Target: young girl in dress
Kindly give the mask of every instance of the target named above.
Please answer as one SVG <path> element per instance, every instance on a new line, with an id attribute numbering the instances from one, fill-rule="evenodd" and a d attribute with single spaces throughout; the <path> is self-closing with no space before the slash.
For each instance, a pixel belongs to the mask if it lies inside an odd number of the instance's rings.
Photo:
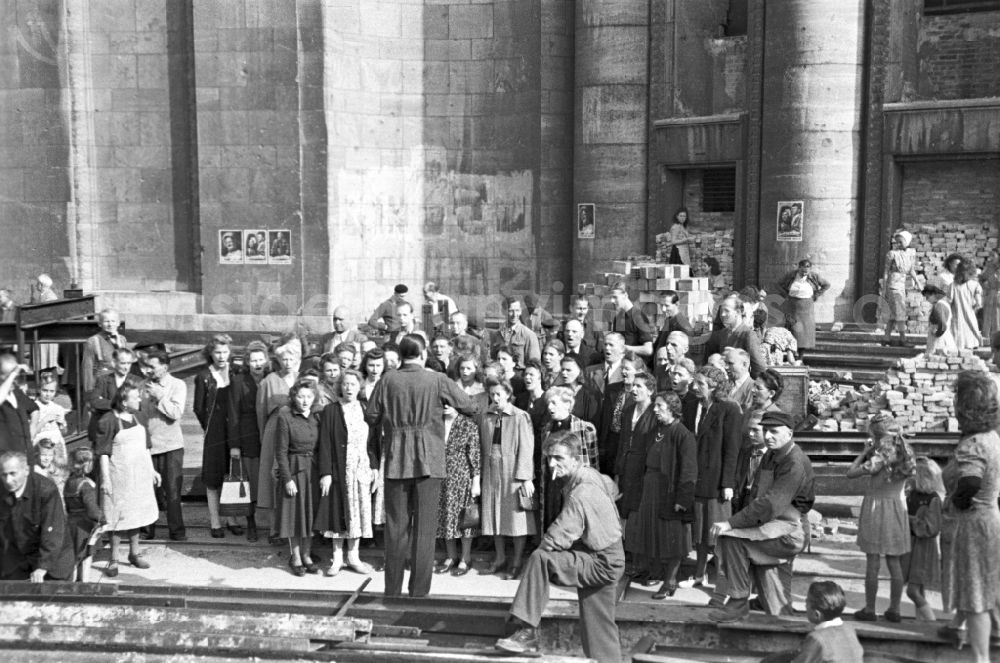
<path id="1" fill-rule="evenodd" d="M 952 308 L 950 299 L 941 287 L 933 283 L 929 283 L 923 288 L 922 295 L 933 305 L 928 320 L 928 331 L 925 354 L 957 354 L 957 348 L 951 329 Z"/>
<path id="2" fill-rule="evenodd" d="M 50 439 L 54 443 L 56 465 L 61 468 L 65 467 L 67 463 L 67 456 L 64 437 L 67 427 L 65 416 L 69 411 L 54 401 L 58 393 L 59 385 L 58 377 L 53 373 L 41 373 L 38 395 L 35 401 L 39 408 L 32 416 L 31 426 L 32 440 L 37 443 L 42 437 Z"/>
<path id="3" fill-rule="evenodd" d="M 94 547 L 90 542 L 92 536 L 102 517 L 102 512 L 99 505 L 96 484 L 89 476 L 94 467 L 94 454 L 90 448 L 82 447 L 74 450 L 70 456 L 70 476 L 66 483 L 64 495 L 69 534 L 73 543 L 76 563 L 76 582 L 86 582 L 92 562 Z"/>
<path id="4" fill-rule="evenodd" d="M 62 493 L 65 478 L 64 473 L 61 467 L 56 464 L 55 459 L 55 445 L 53 441 L 47 437 L 43 437 L 38 440 L 35 445 L 35 454 L 37 461 L 34 467 L 35 472 L 52 480 Z"/>
<path id="5" fill-rule="evenodd" d="M 878 576 L 881 556 L 885 556 L 890 578 L 890 606 L 884 615 L 887 621 L 900 622 L 900 605 L 904 582 L 901 557 L 911 551 L 910 528 L 904 492 L 907 481 L 914 474 L 915 464 L 913 453 L 903 436 L 900 428 L 890 414 L 875 414 L 868 423 L 872 442 L 856 459 L 845 475 L 849 478 L 868 476 L 868 484 L 861 509 L 857 539 L 859 547 L 866 555 L 865 608 L 855 613 L 855 619 L 863 621 L 876 621 L 875 604 L 878 591 Z"/>
<path id="6" fill-rule="evenodd" d="M 936 616 L 924 594 L 926 586 L 936 586 L 940 581 L 941 568 L 939 546 L 939 536 L 941 529 L 942 497 L 945 493 L 941 469 L 936 462 L 925 456 L 916 457 L 916 471 L 910 482 L 907 501 L 911 535 L 911 553 L 904 558 L 907 581 L 907 595 L 915 604 L 917 621 L 934 622 Z"/>

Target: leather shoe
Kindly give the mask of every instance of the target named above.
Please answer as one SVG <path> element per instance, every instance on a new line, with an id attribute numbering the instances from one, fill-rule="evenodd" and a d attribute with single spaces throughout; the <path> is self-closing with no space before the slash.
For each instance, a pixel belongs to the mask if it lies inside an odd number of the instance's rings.
<path id="1" fill-rule="evenodd" d="M 893 623 L 897 623 L 901 622 L 901 616 L 899 612 L 891 610 L 887 610 L 883 615 L 886 620 Z"/>
<path id="2" fill-rule="evenodd" d="M 244 528 L 237 524 L 229 524 L 226 528 L 231 533 L 235 536 L 242 536 L 244 533 Z"/>
<path id="3" fill-rule="evenodd" d="M 451 570 L 451 575 L 454 577 L 461 577 L 467 574 L 470 569 L 470 565 L 463 560 L 458 563 L 458 565 L 453 566 Z"/>
<path id="4" fill-rule="evenodd" d="M 150 565 L 142 556 L 129 554 L 128 559 L 129 563 L 134 567 L 140 569 L 146 569 L 150 568 Z"/>
<path id="5" fill-rule="evenodd" d="M 518 564 L 520 565 L 512 566 L 506 575 L 507 580 L 520 580 L 521 574 L 523 570 L 523 565 Z"/>
<path id="6" fill-rule="evenodd" d="M 749 616 L 749 606 L 747 598 L 730 598 L 728 602 L 723 609 L 710 612 L 708 617 L 711 621 L 719 623 L 732 623 L 744 620 Z"/>
<path id="7" fill-rule="evenodd" d="M 663 600 L 668 597 L 673 597 L 676 591 L 676 585 L 671 585 L 665 580 L 657 592 L 652 595 L 652 599 L 657 600 Z"/>
<path id="8" fill-rule="evenodd" d="M 113 578 L 118 576 L 119 570 L 117 562 L 110 562 L 103 572 L 105 576 Z"/>
<path id="9" fill-rule="evenodd" d="M 225 537 L 225 529 L 221 527 L 219 528 L 210 528 L 210 533 L 211 537 L 216 539 L 220 539 Z"/>
<path id="10" fill-rule="evenodd" d="M 248 542 L 257 542 L 259 537 L 257 529 L 255 524 L 250 524 L 252 525 L 248 525 L 246 533 Z"/>
<path id="11" fill-rule="evenodd" d="M 179 534 L 175 535 L 171 534 L 169 538 L 173 541 L 182 542 L 186 542 L 188 539 L 186 534 Z"/>
<path id="12" fill-rule="evenodd" d="M 289 560 L 289 566 L 293 574 L 297 577 L 302 577 L 305 575 L 306 571 L 305 567 L 301 565 L 295 564 L 291 557 Z"/>
<path id="13" fill-rule="evenodd" d="M 452 570 L 455 566 L 454 561 L 450 559 L 447 559 L 442 562 L 435 565 L 434 570 L 433 570 L 435 574 L 445 574 Z"/>
<path id="14" fill-rule="evenodd" d="M 522 653 L 537 652 L 539 648 L 538 636 L 535 628 L 526 627 L 520 629 L 510 636 L 497 641 L 495 647 L 500 650 L 513 653 Z"/>
<path id="15" fill-rule="evenodd" d="M 866 608 L 865 608 L 855 612 L 853 615 L 854 619 L 860 621 L 874 622 L 877 621 L 877 615 L 872 611 L 870 611 Z"/>
<path id="16" fill-rule="evenodd" d="M 306 573 L 313 574 L 318 574 L 320 570 L 318 565 L 315 562 L 311 561 L 303 565 Z"/>

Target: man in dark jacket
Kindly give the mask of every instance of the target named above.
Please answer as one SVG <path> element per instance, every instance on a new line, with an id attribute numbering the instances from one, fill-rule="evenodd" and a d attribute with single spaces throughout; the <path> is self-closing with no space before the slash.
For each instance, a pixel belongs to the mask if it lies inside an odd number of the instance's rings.
<path id="1" fill-rule="evenodd" d="M 763 601 L 772 613 L 778 611 L 789 601 L 777 570 L 804 549 L 807 534 L 802 523 L 803 508 L 807 511 L 814 497 L 814 474 L 808 457 L 792 440 L 793 417 L 780 411 L 766 411 L 760 419 L 767 451 L 760 463 L 754 483 L 746 497 L 745 506 L 727 520 L 713 524 L 712 533 L 718 537 L 717 548 L 722 569 L 729 583 L 728 591 L 730 598 L 724 609 L 709 613 L 710 619 L 720 622 L 735 622 L 746 618 L 749 612 L 749 597 L 752 583 L 751 574 L 752 567 L 769 567 L 775 570 L 768 582 L 762 583 L 760 589 Z"/>
<path id="2" fill-rule="evenodd" d="M 386 563 L 385 596 L 401 595 L 407 542 L 410 542 L 411 571 L 409 589 L 410 597 L 425 597 L 430 591 L 441 482 L 445 475 L 445 450 L 443 406 L 447 404 L 466 415 L 476 414 L 477 406 L 455 383 L 443 374 L 424 369 L 427 356 L 424 338 L 410 333 L 400 343 L 401 368 L 383 376 L 373 392 L 366 411 L 366 419 L 371 427 L 382 427 L 385 464 L 385 500 L 386 522 L 385 537 Z"/>
<path id="3" fill-rule="evenodd" d="M 727 347 L 739 348 L 746 351 L 750 358 L 750 375 L 754 380 L 767 366 L 766 361 L 758 338 L 751 326 L 745 322 L 743 304 L 738 295 L 731 295 L 724 300 L 720 306 L 719 314 L 722 324 L 720 328 L 713 330 L 706 344 L 704 356 L 709 357 L 714 354 L 722 354 Z"/>
<path id="4" fill-rule="evenodd" d="M 0 548 L 0 580 L 26 580 L 39 583 L 46 579 L 71 580 L 74 572 L 74 556 L 61 497 L 57 487 L 50 479 L 32 471 L 24 453 L 8 451 L 0 454 Z"/>
<path id="5" fill-rule="evenodd" d="M 120 388 L 128 379 L 138 384 L 142 380 L 132 375 L 131 369 L 135 361 L 134 352 L 126 347 L 113 350 L 112 364 L 112 372 L 103 374 L 96 378 L 93 388 L 87 397 L 91 410 L 88 426 L 88 438 L 92 444 L 97 444 L 98 424 L 101 418 L 111 410 L 111 403 Z"/>
<path id="6" fill-rule="evenodd" d="M 580 617 L 580 635 L 585 656 L 600 662 L 621 660 L 619 631 L 615 621 L 617 585 L 623 575 L 625 563 L 619 515 L 615 505 L 614 485 L 611 479 L 584 465 L 581 459 L 582 439 L 574 433 L 560 430 L 547 439 L 543 450 L 554 479 L 562 481 L 563 504 L 559 515 L 546 531 L 539 547 L 529 557 L 510 610 L 510 619 L 521 627 L 509 637 L 497 641 L 497 648 L 514 653 L 538 651 L 538 639 L 536 630 L 548 601 L 550 584 L 577 588 Z"/>
<path id="7" fill-rule="evenodd" d="M 18 384 L 19 377 L 27 368 L 18 363 L 18 358 L 12 349 L 0 349 L 0 452 L 7 451 L 22 452 L 32 459 L 33 453 L 30 429 L 30 420 L 32 413 L 38 409 L 37 404 L 27 396 Z"/>

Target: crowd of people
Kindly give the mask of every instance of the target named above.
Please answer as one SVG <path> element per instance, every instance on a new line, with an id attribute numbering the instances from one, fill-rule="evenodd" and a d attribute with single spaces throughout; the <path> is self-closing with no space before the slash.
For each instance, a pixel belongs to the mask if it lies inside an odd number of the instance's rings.
<path id="1" fill-rule="evenodd" d="M 613 611 L 620 579 L 655 588 L 652 599 L 666 599 L 681 586 L 704 587 L 716 622 L 742 621 L 754 607 L 776 616 L 792 612 L 792 565 L 809 541 L 814 485 L 812 463 L 793 439 L 797 421 L 780 406 L 787 349 L 762 327 L 759 290 L 724 296 L 700 368 L 691 360 L 691 326 L 678 310 L 676 292 L 662 292 L 659 328 L 631 300 L 623 283 L 610 288 L 615 315 L 600 333 L 586 297 L 577 298 L 567 321 L 556 321 L 534 298 L 510 299 L 498 331 L 473 330 L 455 304 L 430 283 L 423 294 L 446 325 L 420 330 L 404 284 L 370 316 L 368 335 L 351 325 L 346 307 L 334 308 L 331 331 L 318 340 L 292 334 L 236 348 L 227 334 L 214 335 L 204 349 L 204 365 L 194 378 L 194 413 L 203 431 L 201 479 L 206 489 L 211 537 L 237 536 L 288 546 L 288 569 L 294 575 L 374 572 L 361 558 L 362 541 L 383 535 L 386 595 L 400 595 L 407 568 L 410 596 L 429 595 L 434 574 L 494 574 L 520 582 L 510 617 L 517 630 L 499 644 L 512 652 L 532 649 L 550 583 L 578 587 L 585 653 L 600 660 L 617 660 L 618 643 Z M 153 536 L 162 510 L 171 540 L 187 538 L 181 501 L 187 385 L 170 374 L 170 356 L 161 344 L 131 347 L 119 331 L 119 315 L 110 309 L 100 313 L 101 331 L 85 344 L 84 369 L 90 444 L 65 453 L 65 409 L 55 403 L 58 379 L 43 378 L 34 401 L 17 385 L 25 368 L 14 350 L 0 351 L 0 466 L 7 499 L 0 499 L 0 578 L 85 579 L 102 532 L 110 536 L 111 554 L 103 573 L 117 575 L 121 540 L 128 539 L 128 564 L 146 569 L 140 541 Z M 865 604 L 853 616 L 874 621 L 879 563 L 884 556 L 891 574 L 889 622 L 899 622 L 904 586 L 920 620 L 935 619 L 924 592 L 944 580 L 945 606 L 955 617 L 942 632 L 988 653 L 991 611 L 1000 605 L 1000 569 L 989 563 L 989 547 L 1000 535 L 1000 449 L 997 386 L 988 374 L 965 373 L 954 386 L 962 438 L 944 472 L 928 457 L 915 457 L 898 425 L 884 414 L 871 419 L 871 442 L 846 474 L 868 479 L 857 542 L 867 557 Z M 800 339 L 807 344 L 812 302 L 829 286 L 802 263 L 784 282 Z M 836 621 L 845 602 L 838 588 L 820 583 L 807 602 L 810 620 Z M 249 515 L 238 520 L 224 515 L 223 483 L 232 476 L 245 477 L 250 487 Z M 493 555 L 486 566 L 474 570 L 472 552 L 477 536 Z"/>

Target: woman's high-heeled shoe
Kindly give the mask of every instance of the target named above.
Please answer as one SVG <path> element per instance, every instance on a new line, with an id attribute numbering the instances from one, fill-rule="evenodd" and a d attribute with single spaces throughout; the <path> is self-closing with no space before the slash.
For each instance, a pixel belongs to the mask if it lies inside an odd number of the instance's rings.
<path id="1" fill-rule="evenodd" d="M 676 591 L 677 587 L 676 585 L 671 585 L 668 581 L 664 581 L 657 592 L 652 595 L 653 600 L 663 600 L 668 597 L 673 597 Z"/>
<path id="2" fill-rule="evenodd" d="M 498 574 L 502 572 L 506 569 L 507 564 L 506 560 L 499 562 L 494 561 L 481 573 L 484 575 L 493 575 Z"/>
<path id="3" fill-rule="evenodd" d="M 523 564 L 516 564 L 511 567 L 506 575 L 506 580 L 519 580 L 523 569 Z"/>
<path id="4" fill-rule="evenodd" d="M 306 573 L 313 574 L 319 574 L 319 566 L 315 562 L 310 560 L 309 562 L 303 564 L 304 570 L 305 568 Z"/>
<path id="5" fill-rule="evenodd" d="M 449 558 L 435 566 L 434 571 L 435 574 L 443 574 L 448 573 L 453 569 L 455 565 L 454 560 Z"/>
<path id="6" fill-rule="evenodd" d="M 305 567 L 300 564 L 295 564 L 294 560 L 291 557 L 289 560 L 289 566 L 293 574 L 297 577 L 302 577 L 305 575 L 306 571 Z"/>
<path id="7" fill-rule="evenodd" d="M 463 560 L 458 563 L 459 564 L 451 569 L 451 575 L 454 577 L 461 577 L 466 575 L 469 571 L 472 565 Z"/>

